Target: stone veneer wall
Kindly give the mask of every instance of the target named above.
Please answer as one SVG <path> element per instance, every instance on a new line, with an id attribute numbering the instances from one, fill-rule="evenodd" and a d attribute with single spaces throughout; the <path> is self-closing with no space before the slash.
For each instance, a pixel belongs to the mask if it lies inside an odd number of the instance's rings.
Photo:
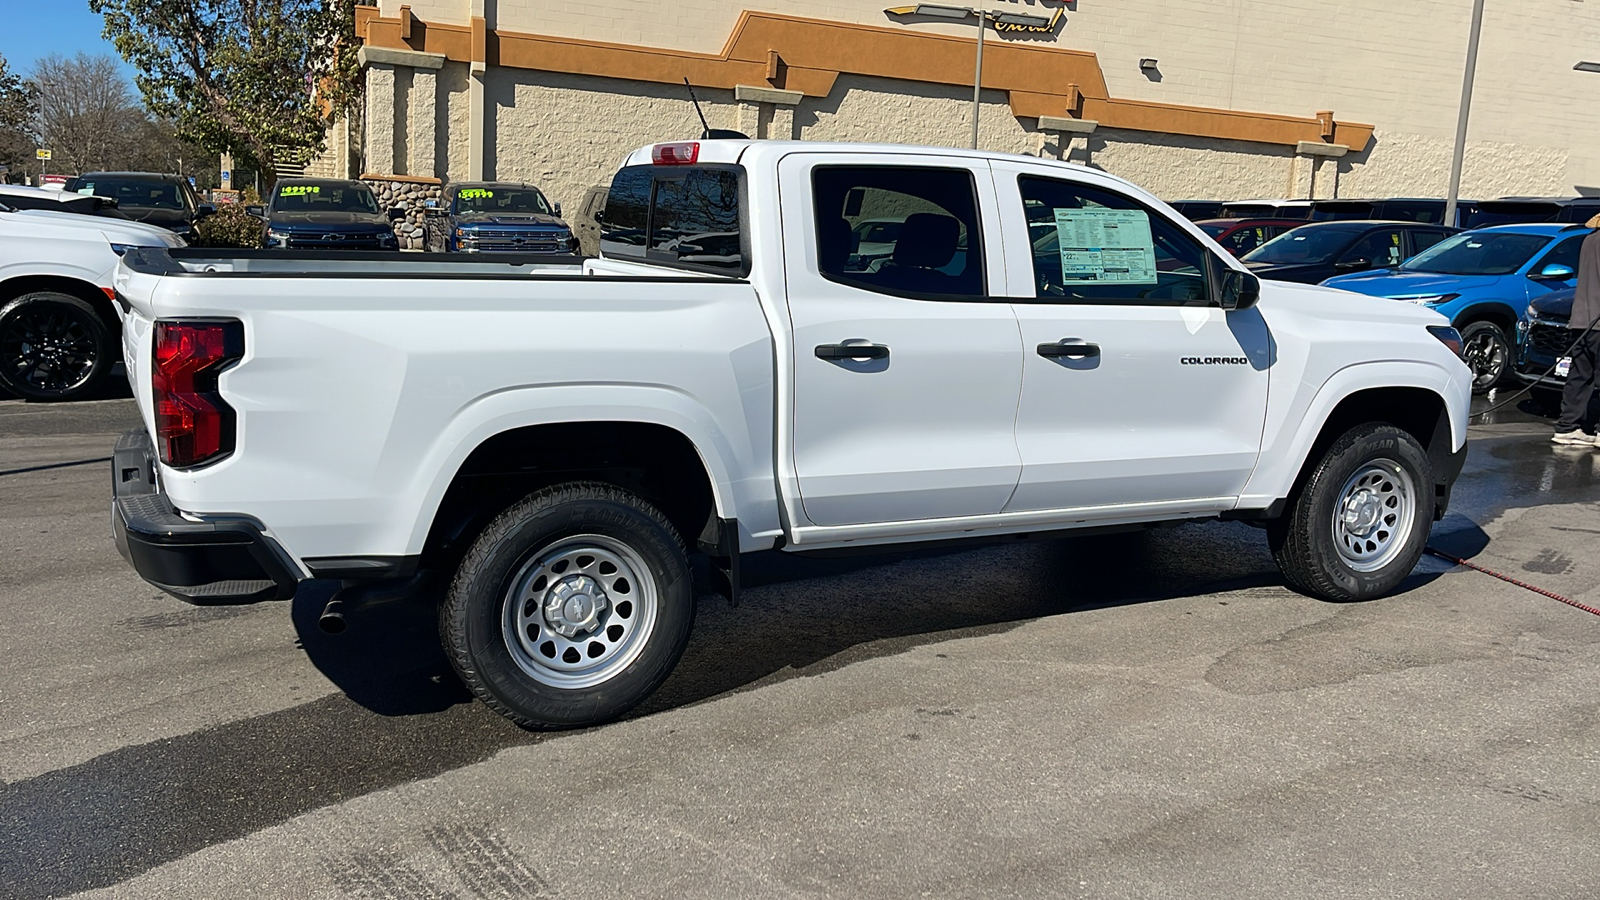
<path id="1" fill-rule="evenodd" d="M 393 223 L 401 249 L 426 250 L 427 223 L 424 212 L 429 200 L 439 200 L 442 195 L 442 185 L 439 179 L 416 176 L 402 176 L 367 173 L 360 177 L 377 195 L 380 210 L 385 211 L 398 206 L 406 208 L 406 217 Z"/>

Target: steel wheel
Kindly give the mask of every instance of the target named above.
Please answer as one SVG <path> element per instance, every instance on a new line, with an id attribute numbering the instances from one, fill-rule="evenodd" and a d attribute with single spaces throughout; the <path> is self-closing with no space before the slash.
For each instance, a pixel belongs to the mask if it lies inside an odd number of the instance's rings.
<path id="1" fill-rule="evenodd" d="M 648 641 L 655 624 L 659 602 L 657 586 L 641 556 L 626 544 L 605 535 L 583 534 L 561 540 L 542 551 L 521 569 L 506 594 L 501 625 L 507 648 L 518 667 L 541 684 L 559 688 L 586 688 L 606 681 L 631 664 Z"/>
<path id="2" fill-rule="evenodd" d="M 39 393 L 65 393 L 82 386 L 93 374 L 99 351 L 95 323 L 87 320 L 81 311 L 69 306 L 54 304 L 36 304 L 17 311 L 0 323 L 0 358 L 5 361 L 7 381 Z"/>
<path id="3" fill-rule="evenodd" d="M 1357 572 L 1371 572 L 1382 568 L 1406 548 L 1406 538 L 1410 533 L 1416 516 L 1416 490 L 1410 474 L 1398 463 L 1387 458 L 1374 460 L 1362 466 L 1345 482 L 1334 505 L 1332 527 L 1335 548 L 1343 562 Z"/>

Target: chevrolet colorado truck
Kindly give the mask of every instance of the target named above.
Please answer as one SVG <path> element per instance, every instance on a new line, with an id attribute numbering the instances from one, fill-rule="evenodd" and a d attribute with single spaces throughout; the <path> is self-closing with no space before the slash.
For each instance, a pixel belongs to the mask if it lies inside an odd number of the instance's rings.
<path id="1" fill-rule="evenodd" d="M 716 586 L 737 600 L 741 554 L 774 550 L 797 553 L 1110 529 L 1219 518 L 1260 523 L 1289 585 L 1318 598 L 1358 601 L 1391 592 L 1414 567 L 1464 461 L 1471 380 L 1456 333 L 1439 314 L 1411 304 L 1259 279 L 1150 193 L 1102 172 L 1037 158 L 936 148 L 709 139 L 644 147 L 627 157 L 609 186 L 597 259 L 130 251 L 116 277 L 128 358 L 144 423 L 115 447 L 113 525 L 120 548 L 147 581 L 195 603 L 287 598 L 309 578 L 376 590 L 433 571 L 451 579 L 440 605 L 441 638 L 458 673 L 480 699 L 526 728 L 576 727 L 618 717 L 661 685 L 683 652 L 695 613 L 690 554 L 705 554 Z M 900 221 L 892 248 L 860 253 L 857 225 L 877 218 Z"/>

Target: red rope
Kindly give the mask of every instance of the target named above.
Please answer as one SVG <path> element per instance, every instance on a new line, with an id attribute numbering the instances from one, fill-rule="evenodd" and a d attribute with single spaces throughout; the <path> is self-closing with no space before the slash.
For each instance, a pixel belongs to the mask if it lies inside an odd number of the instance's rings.
<path id="1" fill-rule="evenodd" d="M 1482 573 L 1547 597 L 1600 617 L 1600 609 L 1596 608 L 1513 578 L 1504 574 L 1442 552 L 1430 546 L 1425 548 L 1428 553 L 1456 564 Z"/>

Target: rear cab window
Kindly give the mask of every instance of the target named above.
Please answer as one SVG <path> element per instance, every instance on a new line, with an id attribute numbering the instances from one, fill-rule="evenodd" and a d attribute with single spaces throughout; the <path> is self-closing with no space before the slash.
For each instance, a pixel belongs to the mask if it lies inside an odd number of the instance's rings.
<path id="1" fill-rule="evenodd" d="M 742 168 L 729 165 L 671 166 L 638 165 L 621 168 L 612 180 L 601 221 L 600 248 L 602 256 L 743 277 L 750 272 L 748 243 L 745 227 Z"/>

